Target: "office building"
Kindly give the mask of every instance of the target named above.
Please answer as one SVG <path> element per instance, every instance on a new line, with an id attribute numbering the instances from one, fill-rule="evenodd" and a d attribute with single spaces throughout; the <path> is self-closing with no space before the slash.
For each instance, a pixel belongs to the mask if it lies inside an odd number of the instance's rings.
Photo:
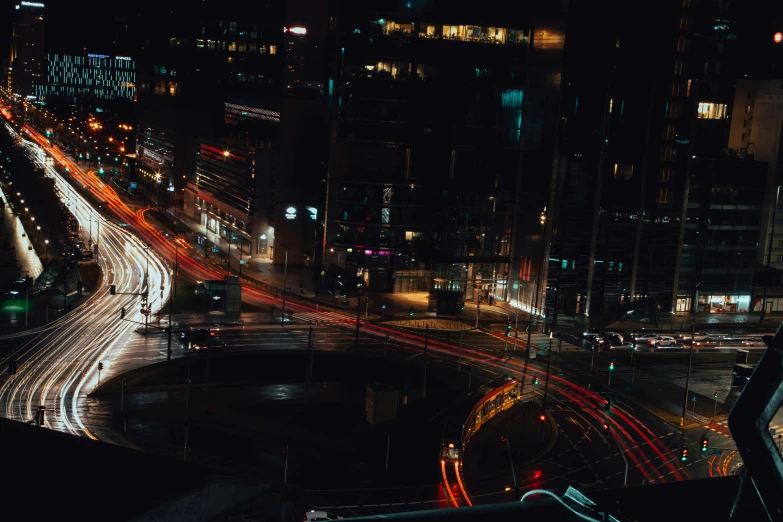
<path id="1" fill-rule="evenodd" d="M 194 209 L 194 199 L 188 205 L 184 200 L 188 180 L 194 176 L 198 149 L 198 138 L 220 137 L 226 117 L 227 106 L 251 107 L 251 111 L 279 113 L 279 107 L 267 105 L 268 101 L 280 92 L 280 63 L 278 51 L 282 38 L 282 7 L 276 3 L 260 6 L 248 3 L 220 3 L 210 0 L 194 6 L 186 15 L 164 5 L 151 14 L 138 61 L 137 120 L 137 140 L 139 168 L 162 178 L 160 198 Z M 191 189 L 189 197 L 196 198 L 196 189 Z"/>
<path id="2" fill-rule="evenodd" d="M 38 86 L 36 94 L 38 99 L 58 98 L 74 104 L 78 100 L 104 101 L 121 99 L 132 101 L 135 97 L 135 63 L 130 57 L 118 56 L 114 57 L 101 54 L 70 55 L 48 54 L 46 82 Z"/>
<path id="3" fill-rule="evenodd" d="M 394 292 L 438 290 L 454 293 L 457 301 L 486 299 L 490 295 L 509 300 L 535 292 L 535 276 L 546 253 L 551 224 L 545 219 L 549 211 L 566 16 L 561 2 L 543 2 L 535 5 L 490 2 L 469 6 L 456 3 L 378 2 L 341 2 L 334 41 L 334 58 L 328 88 L 331 99 L 332 142 L 330 146 L 324 265 L 361 278 L 371 290 Z"/>
<path id="4" fill-rule="evenodd" d="M 16 93 L 24 97 L 32 98 L 45 82 L 46 76 L 45 25 L 44 17 L 45 7 L 43 3 L 23 1 L 16 5 L 13 15 L 13 22 L 10 64 L 11 89 Z"/>
<path id="5" fill-rule="evenodd" d="M 561 177 L 558 184 L 548 282 L 547 316 L 554 317 L 554 312 L 610 319 L 629 312 L 654 321 L 657 314 L 686 309 L 700 280 L 702 295 L 747 295 L 747 253 L 741 256 L 743 277 L 736 280 L 737 288 L 728 289 L 725 274 L 710 279 L 708 269 L 694 261 L 692 247 L 704 239 L 698 224 L 691 221 L 696 195 L 696 171 L 709 164 L 716 172 L 734 172 L 738 176 L 755 169 L 731 163 L 727 146 L 736 71 L 737 24 L 728 2 L 692 2 L 688 0 L 670 0 L 644 6 L 617 3 L 609 11 L 614 14 L 608 17 L 586 5 L 573 6 L 571 19 L 579 21 L 569 33 L 562 118 L 564 133 L 560 149 Z M 737 234 L 734 239 L 744 252 L 753 234 Z M 702 176 L 698 183 L 726 187 L 723 180 Z M 699 196 L 704 211 L 714 208 L 710 198 Z M 657 28 L 652 32 L 637 31 L 642 22 Z M 590 57 L 607 56 L 598 63 Z"/>

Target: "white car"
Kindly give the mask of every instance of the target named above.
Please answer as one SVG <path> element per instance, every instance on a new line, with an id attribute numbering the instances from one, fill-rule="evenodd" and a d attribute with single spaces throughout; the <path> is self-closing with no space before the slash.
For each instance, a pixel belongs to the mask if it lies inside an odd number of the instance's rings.
<path id="1" fill-rule="evenodd" d="M 657 346 L 661 337 L 653 334 L 644 334 L 646 335 L 636 336 L 633 340 L 638 344 L 644 344 L 653 347 Z"/>
<path id="2" fill-rule="evenodd" d="M 319 522 L 335 520 L 343 519 L 343 518 L 324 511 L 318 511 L 312 510 L 306 513 L 306 517 L 303 522 Z"/>
<path id="3" fill-rule="evenodd" d="M 664 336 L 660 336 L 658 342 L 658 346 L 676 346 L 677 342 L 673 337 Z"/>

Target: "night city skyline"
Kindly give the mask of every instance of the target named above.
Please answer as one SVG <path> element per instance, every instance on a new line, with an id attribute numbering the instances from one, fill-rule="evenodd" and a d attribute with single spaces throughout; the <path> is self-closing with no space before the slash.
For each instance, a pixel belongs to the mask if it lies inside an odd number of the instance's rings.
<path id="1" fill-rule="evenodd" d="M 0 444 L 5 448 L 10 518 L 169 521 L 502 520 L 521 517 L 560 520 L 782 520 L 783 364 L 783 6 L 755 0 L 671 0 L 593 3 L 566 1 L 457 3 L 444 0 L 295 0 L 174 2 L 143 0 L 95 6 L 80 2 L 0 1 Z"/>

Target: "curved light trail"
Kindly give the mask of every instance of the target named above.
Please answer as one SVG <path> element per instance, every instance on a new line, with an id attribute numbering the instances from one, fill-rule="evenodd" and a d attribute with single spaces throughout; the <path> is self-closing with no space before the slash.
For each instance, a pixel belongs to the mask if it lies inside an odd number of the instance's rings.
<path id="1" fill-rule="evenodd" d="M 35 144 L 22 138 L 22 143 L 45 170 L 46 175 L 53 179 L 62 199 L 80 223 L 83 230 L 90 221 L 99 251 L 96 260 L 102 268 L 102 279 L 93 293 L 83 305 L 47 325 L 31 330 L 33 337 L 12 354 L 18 365 L 17 373 L 9 377 L 0 388 L 0 411 L 5 417 L 21 421 L 33 420 L 39 405 L 46 408 L 45 426 L 58 430 L 98 438 L 82 424 L 78 406 L 84 392 L 98 383 L 97 367 L 123 334 L 140 326 L 133 322 L 143 322 L 139 297 L 132 295 L 110 296 L 108 285 L 114 284 L 118 293 L 140 293 L 149 289 L 149 303 L 153 312 L 159 310 L 172 291 L 169 267 L 139 239 L 104 217 L 46 162 L 46 154 Z M 120 308 L 127 308 L 126 320 L 120 320 Z M 10 134 L 17 134 L 7 125 Z"/>
<path id="2" fill-rule="evenodd" d="M 654 436 L 650 429 L 626 408 L 613 403 L 610 411 L 603 410 L 603 398 L 591 390 L 550 373 L 550 393 L 554 400 L 565 401 L 581 409 L 597 428 L 605 422 L 610 424 L 620 447 L 651 481 L 666 481 L 669 476 L 679 480 L 691 476 L 668 447 Z M 179 239 L 179 244 L 149 224 L 145 216 L 146 209 L 132 209 L 117 194 L 115 190 L 106 184 L 92 171 L 83 170 L 32 128 L 26 126 L 24 132 L 58 162 L 68 169 L 74 180 L 102 200 L 117 220 L 130 226 L 147 245 L 173 265 L 176 249 L 180 248 L 179 265 L 182 275 L 193 281 L 219 278 L 229 273 L 222 269 L 198 259 L 187 242 Z M 131 252 L 124 259 L 121 245 L 129 236 L 120 227 L 106 226 L 106 233 L 110 238 L 102 237 L 104 262 L 113 269 L 114 284 L 139 288 L 139 279 L 128 276 L 138 271 L 140 256 Z M 521 360 L 475 349 L 465 348 L 461 351 L 464 364 L 473 364 L 497 374 L 544 375 L 542 370 Z M 343 313 L 319 311 L 312 307 L 289 301 L 288 308 L 304 319 L 354 327 L 355 318 Z M 414 349 L 423 349 L 422 335 L 373 324 L 362 324 L 362 331 L 366 334 L 383 338 L 388 334 L 394 335 L 396 341 Z M 243 300 L 256 304 L 276 304 L 274 297 L 244 283 L 243 288 Z M 429 339 L 429 349 L 434 353 L 454 358 L 459 350 L 458 346 L 442 341 Z M 85 355 L 90 362 L 88 375 L 94 375 L 99 353 L 105 353 L 113 347 L 107 338 L 107 342 L 95 342 L 90 356 Z M 101 317 L 109 306 L 117 318 L 120 302 L 110 305 L 111 299 L 89 306 Z M 55 364 L 71 367 L 76 363 L 61 361 L 67 352 L 58 351 L 45 360 L 41 359 L 40 365 Z M 83 322 L 74 327 L 99 332 L 118 327 L 115 321 L 109 321 L 109 325 L 87 324 Z M 72 372 L 66 381 L 78 391 L 90 383 L 88 377 L 76 378 Z M 67 419 L 62 422 L 68 430 L 85 430 L 76 416 L 74 425 Z M 54 334 L 67 339 L 74 334 L 68 330 L 69 320 L 63 326 L 65 331 Z M 159 277 L 167 277 L 166 267 L 160 262 Z M 21 386 L 16 393 L 27 393 L 27 387 Z M 28 401 L 26 414 L 28 419 L 32 402 Z M 68 402 L 61 399 L 61 411 Z M 2 388 L 0 395 L 5 398 L 7 392 Z M 90 208 L 82 199 L 82 207 Z M 110 244 L 111 253 L 105 252 Z M 63 379 L 53 378 L 52 383 Z M 153 279 L 153 288 L 158 285 Z M 40 390 L 40 384 L 34 388 Z"/>

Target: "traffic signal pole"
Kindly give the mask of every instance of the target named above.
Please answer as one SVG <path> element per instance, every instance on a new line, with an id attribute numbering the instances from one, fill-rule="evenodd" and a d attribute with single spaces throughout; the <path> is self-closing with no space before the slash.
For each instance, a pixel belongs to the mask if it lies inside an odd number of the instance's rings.
<path id="1" fill-rule="evenodd" d="M 548 352 L 546 372 L 545 379 L 545 386 L 543 398 L 543 407 L 546 408 L 547 404 L 548 388 L 548 384 L 550 372 L 550 366 L 552 351 L 552 332 L 550 331 L 549 345 Z"/>

